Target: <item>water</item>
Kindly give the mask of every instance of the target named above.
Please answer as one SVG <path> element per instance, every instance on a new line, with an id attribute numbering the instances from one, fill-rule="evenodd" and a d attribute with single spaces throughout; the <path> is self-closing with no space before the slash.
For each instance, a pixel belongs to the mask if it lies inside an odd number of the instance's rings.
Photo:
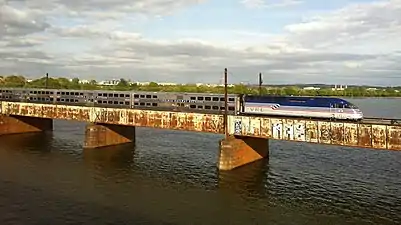
<path id="1" fill-rule="evenodd" d="M 71 121 L 55 121 L 55 131 L 49 133 L 0 136 L 0 224 L 186 224 L 350 224 L 401 224 L 401 152 L 365 149 L 280 141 L 270 141 L 270 159 L 260 161 L 233 171 L 219 172 L 216 167 L 219 135 L 141 128 L 137 128 L 137 143 L 135 149 L 131 144 L 103 149 L 82 151 L 85 124 Z M 351 99 L 369 116 L 383 116 L 401 118 L 401 99 L 386 99 L 385 103 L 370 99 Z"/>

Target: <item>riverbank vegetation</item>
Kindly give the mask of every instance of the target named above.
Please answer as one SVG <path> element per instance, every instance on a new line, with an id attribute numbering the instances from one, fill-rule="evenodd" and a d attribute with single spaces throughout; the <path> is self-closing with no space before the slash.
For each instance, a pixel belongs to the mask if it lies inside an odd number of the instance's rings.
<path id="1" fill-rule="evenodd" d="M 151 82 L 146 85 L 140 85 L 137 83 L 131 83 L 121 78 L 117 85 L 101 85 L 96 81 L 94 80 L 83 82 L 76 78 L 70 80 L 65 78 L 49 78 L 47 82 L 47 88 L 64 89 L 93 90 L 125 90 L 149 91 L 182 92 L 211 93 L 224 93 L 224 86 L 213 86 L 189 84 L 177 85 L 160 85 L 154 82 Z M 339 90 L 333 90 L 333 87 L 329 86 L 320 87 L 320 89 L 308 89 L 298 86 L 271 86 L 267 85 L 262 87 L 261 94 L 278 95 L 311 96 L 333 96 L 356 97 L 401 97 L 401 86 L 397 87 L 378 87 L 354 86 Z M 46 77 L 30 81 L 29 81 L 22 76 L 0 76 L 0 87 L 42 88 L 46 88 Z M 228 86 L 228 92 L 238 94 L 259 94 L 259 87 L 253 86 L 246 86 L 242 84 Z"/>

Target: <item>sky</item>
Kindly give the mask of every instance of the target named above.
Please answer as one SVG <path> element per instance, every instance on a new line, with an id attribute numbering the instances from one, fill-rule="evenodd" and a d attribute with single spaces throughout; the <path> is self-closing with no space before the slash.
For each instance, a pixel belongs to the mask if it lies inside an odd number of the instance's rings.
<path id="1" fill-rule="evenodd" d="M 18 74 L 31 78 L 41 77 L 48 72 L 50 77 L 60 77 L 103 80 L 124 78 L 134 81 L 144 81 L 190 83 L 222 83 L 224 68 L 228 68 L 228 83 L 257 83 L 259 73 L 263 74 L 264 84 L 323 83 L 327 84 L 401 86 L 401 0 L 374 1 L 370 0 L 334 0 L 330 1 L 314 0 L 133 0 L 0 0 L 0 75 Z"/>

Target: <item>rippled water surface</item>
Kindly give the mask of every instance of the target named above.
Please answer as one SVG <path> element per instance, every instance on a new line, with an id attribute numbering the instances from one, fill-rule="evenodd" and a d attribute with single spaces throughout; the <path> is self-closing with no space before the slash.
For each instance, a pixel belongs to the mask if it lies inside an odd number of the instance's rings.
<path id="1" fill-rule="evenodd" d="M 401 152 L 343 147 L 279 141 L 270 141 L 270 158 L 229 172 L 219 172 L 216 167 L 219 135 L 141 128 L 137 128 L 137 146 L 127 145 L 94 150 L 82 150 L 85 124 L 68 121 L 55 121 L 55 130 L 49 133 L 0 136 L 0 224 L 186 224 L 368 224 L 401 224 Z M 401 99 L 351 99 L 369 116 L 401 118 Z"/>

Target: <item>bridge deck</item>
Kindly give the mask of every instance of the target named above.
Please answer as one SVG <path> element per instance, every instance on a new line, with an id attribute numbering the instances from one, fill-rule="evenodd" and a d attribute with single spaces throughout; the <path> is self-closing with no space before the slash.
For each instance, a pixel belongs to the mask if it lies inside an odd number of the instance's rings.
<path id="1" fill-rule="evenodd" d="M 358 122 L 336 122 L 313 120 L 263 117 L 235 116 L 228 116 L 228 127 L 230 135 L 236 135 L 268 138 L 272 139 L 296 141 L 337 145 L 365 147 L 378 149 L 401 150 L 401 125 L 397 125 L 369 122 L 370 123 Z M 61 105 L 40 104 L 30 103 L 8 102 L 2 101 L 0 109 L 0 114 L 26 116 L 45 118 L 61 119 L 82 121 L 96 123 L 103 123 L 160 128 L 167 129 L 217 133 L 224 134 L 224 120 L 223 115 L 158 111 L 128 109 L 89 107 Z"/>

